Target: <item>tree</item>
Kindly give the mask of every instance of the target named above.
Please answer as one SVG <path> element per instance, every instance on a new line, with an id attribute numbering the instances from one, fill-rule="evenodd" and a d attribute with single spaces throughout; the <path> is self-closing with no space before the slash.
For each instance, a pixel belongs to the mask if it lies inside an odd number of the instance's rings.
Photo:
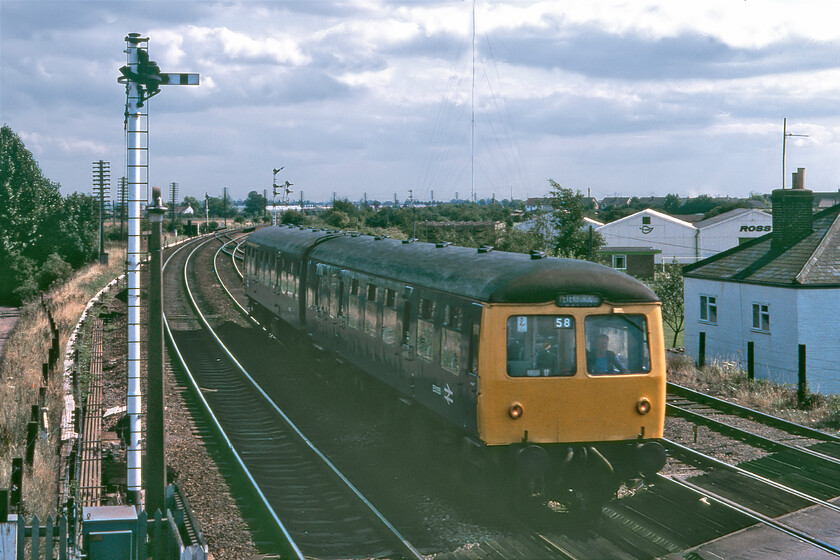
<path id="1" fill-rule="evenodd" d="M 574 192 L 569 188 L 563 187 L 549 178 L 551 187 L 550 202 L 553 209 L 551 222 L 555 232 L 553 247 L 557 256 L 579 259 L 594 259 L 598 249 L 604 244 L 603 238 L 599 233 L 585 227 L 584 214 L 584 197 L 580 191 Z"/>
<path id="2" fill-rule="evenodd" d="M 254 216 L 261 215 L 265 212 L 266 206 L 266 200 L 264 196 L 255 191 L 250 191 L 244 203 L 244 213 L 247 215 Z"/>
<path id="3" fill-rule="evenodd" d="M 66 258 L 73 248 L 78 251 L 80 261 L 88 252 L 84 244 L 92 238 L 83 230 L 95 227 L 95 223 L 84 225 L 83 213 L 73 211 L 84 204 L 65 204 L 59 192 L 59 186 L 45 178 L 38 164 L 17 135 L 7 126 L 0 128 L 0 271 L 0 301 L 16 304 L 33 295 L 34 284 L 32 278 L 52 253 L 58 251 L 60 257 Z M 66 214 L 69 209 L 81 222 L 70 228 Z M 68 239 L 68 233 L 74 234 Z"/>
<path id="4" fill-rule="evenodd" d="M 684 321 L 684 281 L 681 265 L 675 263 L 665 265 L 664 272 L 657 272 L 649 286 L 657 295 L 660 299 L 663 322 L 672 329 L 673 333 L 672 347 L 676 347 L 679 333 L 683 331 Z"/>

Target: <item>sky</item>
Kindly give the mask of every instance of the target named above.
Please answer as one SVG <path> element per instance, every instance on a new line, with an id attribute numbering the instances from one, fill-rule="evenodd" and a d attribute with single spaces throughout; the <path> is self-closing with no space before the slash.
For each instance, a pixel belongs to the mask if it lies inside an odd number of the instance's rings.
<path id="1" fill-rule="evenodd" d="M 788 123 L 785 160 L 785 185 L 796 168 L 804 167 L 806 188 L 832 192 L 840 187 L 840 6 L 835 0 L 674 0 L 424 1 L 156 1 L 0 0 L 0 121 L 20 136 L 49 179 L 60 184 L 62 193 L 92 192 L 92 161 L 110 161 L 113 193 L 125 167 L 125 87 L 117 83 L 128 32 L 149 37 L 149 53 L 164 72 L 199 72 L 200 86 L 166 86 L 150 102 L 150 184 L 165 187 L 178 182 L 179 196 L 221 196 L 224 187 L 235 200 L 271 187 L 274 168 L 284 167 L 276 181 L 293 183 L 293 198 L 369 200 L 428 200 L 518 198 L 546 195 L 550 179 L 594 197 L 673 194 L 744 197 L 782 187 L 783 118 Z"/>

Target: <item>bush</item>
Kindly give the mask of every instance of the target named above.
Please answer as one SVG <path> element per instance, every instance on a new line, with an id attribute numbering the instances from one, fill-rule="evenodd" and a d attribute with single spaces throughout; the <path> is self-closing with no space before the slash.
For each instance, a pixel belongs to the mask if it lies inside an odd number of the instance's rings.
<path id="1" fill-rule="evenodd" d="M 73 270 L 71 266 L 66 262 L 56 253 L 52 253 L 41 267 L 37 275 L 37 285 L 40 290 L 46 290 L 57 283 L 63 283 L 71 277 Z"/>

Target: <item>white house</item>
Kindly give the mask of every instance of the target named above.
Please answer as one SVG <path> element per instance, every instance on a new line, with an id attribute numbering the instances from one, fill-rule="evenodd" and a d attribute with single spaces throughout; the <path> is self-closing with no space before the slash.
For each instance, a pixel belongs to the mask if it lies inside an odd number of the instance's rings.
<path id="1" fill-rule="evenodd" d="M 840 321 L 840 204 L 812 215 L 812 192 L 801 188 L 773 191 L 773 215 L 772 232 L 684 268 L 685 284 L 684 306 L 686 352 L 696 359 L 733 361 L 748 370 L 751 361 L 755 376 L 793 384 L 798 382 L 800 354 L 803 358 L 809 389 L 824 393 L 840 393 Z"/>
<path id="2" fill-rule="evenodd" d="M 696 261 L 699 253 L 698 240 L 698 229 L 690 223 L 651 209 L 646 209 L 606 224 L 596 229 L 604 238 L 606 247 L 644 247 L 661 250 L 655 256 L 655 264 L 666 262 L 691 263 Z"/>
<path id="3" fill-rule="evenodd" d="M 605 238 L 605 247 L 628 247 L 651 248 L 662 251 L 656 257 L 656 264 L 676 262 L 683 264 L 688 264 L 713 255 L 765 234 L 772 230 L 772 219 L 770 214 L 761 210 L 749 208 L 737 208 L 708 219 L 693 223 L 651 209 L 647 209 L 604 225 L 597 229 Z"/>

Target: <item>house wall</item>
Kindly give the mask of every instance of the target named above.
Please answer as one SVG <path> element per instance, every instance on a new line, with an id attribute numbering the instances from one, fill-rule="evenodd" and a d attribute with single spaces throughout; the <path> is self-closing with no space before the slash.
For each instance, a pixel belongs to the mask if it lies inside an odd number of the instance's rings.
<path id="1" fill-rule="evenodd" d="M 699 228 L 700 258 L 707 258 L 738 245 L 741 238 L 750 238 L 759 237 L 772 231 L 772 216 L 764 212 L 758 211 L 752 211 L 727 220 Z"/>
<path id="2" fill-rule="evenodd" d="M 813 391 L 827 394 L 840 393 L 840 323 L 837 318 L 840 317 L 840 288 L 797 290 L 797 305 L 799 310 L 798 335 L 798 342 L 806 345 L 806 371 L 809 388 Z"/>
<path id="3" fill-rule="evenodd" d="M 604 238 L 606 247 L 648 247 L 661 250 L 654 258 L 657 265 L 663 262 L 670 263 L 676 261 L 683 264 L 692 263 L 697 260 L 696 246 L 696 228 L 688 224 L 682 224 L 678 221 L 665 218 L 656 214 L 643 211 L 597 228 Z M 650 217 L 650 224 L 643 224 L 643 217 Z"/>
<path id="4" fill-rule="evenodd" d="M 755 377 L 794 385 L 798 383 L 798 344 L 806 345 L 806 376 L 810 390 L 826 394 L 840 393 L 840 328 L 836 319 L 840 314 L 840 289 L 794 289 L 685 278 L 685 352 L 697 361 L 699 354 L 699 332 L 706 332 L 706 364 L 718 360 L 734 362 L 747 370 L 747 342 L 754 341 Z M 764 303 L 770 306 L 770 329 L 768 333 L 752 329 L 752 303 Z M 717 324 L 700 321 L 700 294 L 716 296 L 718 315 Z"/>

